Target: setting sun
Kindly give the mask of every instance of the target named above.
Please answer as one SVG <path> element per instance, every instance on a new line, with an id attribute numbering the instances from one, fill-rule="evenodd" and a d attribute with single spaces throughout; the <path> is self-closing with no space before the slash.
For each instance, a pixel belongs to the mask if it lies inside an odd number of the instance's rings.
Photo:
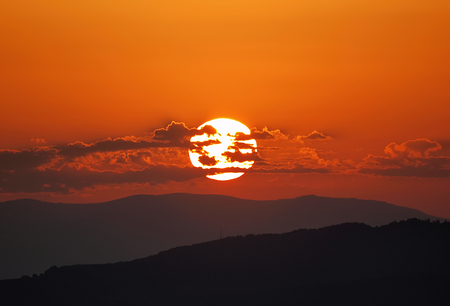
<path id="1" fill-rule="evenodd" d="M 206 122 L 197 129 L 200 130 L 209 126 L 215 129 L 214 133 L 208 134 L 206 132 L 200 135 L 196 135 L 191 138 L 191 148 L 189 151 L 190 160 L 195 167 L 200 167 L 204 169 L 220 169 L 223 171 L 218 171 L 213 174 L 207 176 L 208 178 L 222 181 L 234 179 L 243 175 L 243 172 L 230 172 L 230 170 L 237 169 L 250 169 L 255 161 L 251 158 L 256 151 L 257 144 L 255 139 L 249 139 L 250 131 L 245 125 L 235 120 L 223 118 L 219 118 Z"/>

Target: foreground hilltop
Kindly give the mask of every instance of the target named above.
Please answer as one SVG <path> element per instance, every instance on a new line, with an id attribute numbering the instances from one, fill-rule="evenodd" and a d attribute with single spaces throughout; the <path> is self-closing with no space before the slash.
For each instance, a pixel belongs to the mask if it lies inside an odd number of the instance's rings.
<path id="1" fill-rule="evenodd" d="M 20 279 L 0 281 L 0 289 L 3 293 L 0 298 L 1 305 L 327 305 L 441 305 L 446 301 L 450 282 L 450 224 L 412 219 L 374 228 L 361 223 L 349 223 L 317 229 L 304 229 L 282 234 L 271 234 L 230 237 L 196 245 L 175 248 L 143 259 L 113 264 L 52 267 L 40 276 L 24 277 Z"/>
<path id="2" fill-rule="evenodd" d="M 53 265 L 104 263 L 131 260 L 154 254 L 177 246 L 203 242 L 217 239 L 221 237 L 251 234 L 288 232 L 300 228 L 318 228 L 348 222 L 359 222 L 374 226 L 412 218 L 437 220 L 437 218 L 412 209 L 377 201 L 309 196 L 290 199 L 267 201 L 253 201 L 218 195 L 169 194 L 165 195 L 138 195 L 103 203 L 91 204 L 74 204 L 50 203 L 27 199 L 11 201 L 0 203 L 0 279 L 15 278 L 25 275 L 38 274 Z"/>

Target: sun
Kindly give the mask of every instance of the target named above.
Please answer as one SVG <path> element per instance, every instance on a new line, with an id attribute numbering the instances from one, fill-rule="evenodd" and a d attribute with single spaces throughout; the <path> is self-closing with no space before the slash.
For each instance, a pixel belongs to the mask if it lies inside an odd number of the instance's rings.
<path id="1" fill-rule="evenodd" d="M 199 167 L 206 169 L 215 170 L 213 174 L 206 175 L 208 178 L 221 181 L 231 180 L 241 176 L 245 173 L 238 170 L 251 168 L 254 162 L 257 150 L 256 140 L 250 137 L 250 129 L 238 121 L 226 118 L 219 118 L 207 122 L 198 127 L 198 131 L 206 131 L 191 138 L 191 147 L 189 151 L 190 160 L 195 167 Z"/>

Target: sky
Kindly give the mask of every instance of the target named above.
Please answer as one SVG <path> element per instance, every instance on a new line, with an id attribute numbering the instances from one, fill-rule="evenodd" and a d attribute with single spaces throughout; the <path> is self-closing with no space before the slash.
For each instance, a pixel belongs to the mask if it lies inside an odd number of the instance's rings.
<path id="1" fill-rule="evenodd" d="M 32 198 L 57 202 L 83 203 L 105 201 L 138 193 L 153 194 L 180 192 L 225 194 L 250 199 L 290 198 L 309 194 L 379 200 L 420 210 L 437 216 L 450 218 L 450 56 L 450 2 L 446 0 L 308 1 L 288 0 L 168 1 L 3 1 L 0 5 L 0 102 L 0 201 L 21 198 Z M 194 168 L 189 161 L 189 140 L 198 126 L 214 118 L 232 118 L 250 127 L 258 146 L 258 158 L 250 171 L 240 178 L 224 182 L 209 180 L 201 169 Z"/>

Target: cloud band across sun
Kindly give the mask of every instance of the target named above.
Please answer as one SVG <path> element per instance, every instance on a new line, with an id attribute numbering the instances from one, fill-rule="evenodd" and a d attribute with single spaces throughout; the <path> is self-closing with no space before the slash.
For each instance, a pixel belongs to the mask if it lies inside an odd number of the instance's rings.
<path id="1" fill-rule="evenodd" d="M 147 184 L 154 185 L 200 179 L 218 172 L 215 168 L 204 169 L 192 167 L 189 157 L 189 150 L 196 149 L 189 140 L 199 135 L 213 135 L 217 132 L 213 127 L 206 125 L 200 129 L 187 127 L 183 122 L 173 122 L 163 128 L 159 128 L 146 135 L 109 138 L 89 143 L 77 141 L 64 145 L 53 146 L 43 142 L 32 148 L 22 149 L 0 149 L 0 194 L 29 193 L 43 192 L 65 194 L 75 193 L 85 189 L 94 189 L 101 186 L 128 184 Z M 439 142 L 426 139 L 418 139 L 406 141 L 400 144 L 392 143 L 386 146 L 384 155 L 369 154 L 363 160 L 339 159 L 325 158 L 326 154 L 313 146 L 312 140 L 307 145 L 292 141 L 290 137 L 278 130 L 250 128 L 250 134 L 240 134 L 236 136 L 236 142 L 223 154 L 227 161 L 253 165 L 250 169 L 233 166 L 219 171 L 226 173 L 237 172 L 260 174 L 285 174 L 290 175 L 311 173 L 340 175 L 353 174 L 376 176 L 388 176 L 434 178 L 450 178 L 450 156 L 440 154 L 443 149 Z M 216 160 L 206 156 L 202 160 L 202 164 L 213 166 L 217 164 Z M 258 149 L 245 141 L 253 138 L 258 141 Z M 216 143 L 216 139 L 207 139 L 199 147 Z"/>

